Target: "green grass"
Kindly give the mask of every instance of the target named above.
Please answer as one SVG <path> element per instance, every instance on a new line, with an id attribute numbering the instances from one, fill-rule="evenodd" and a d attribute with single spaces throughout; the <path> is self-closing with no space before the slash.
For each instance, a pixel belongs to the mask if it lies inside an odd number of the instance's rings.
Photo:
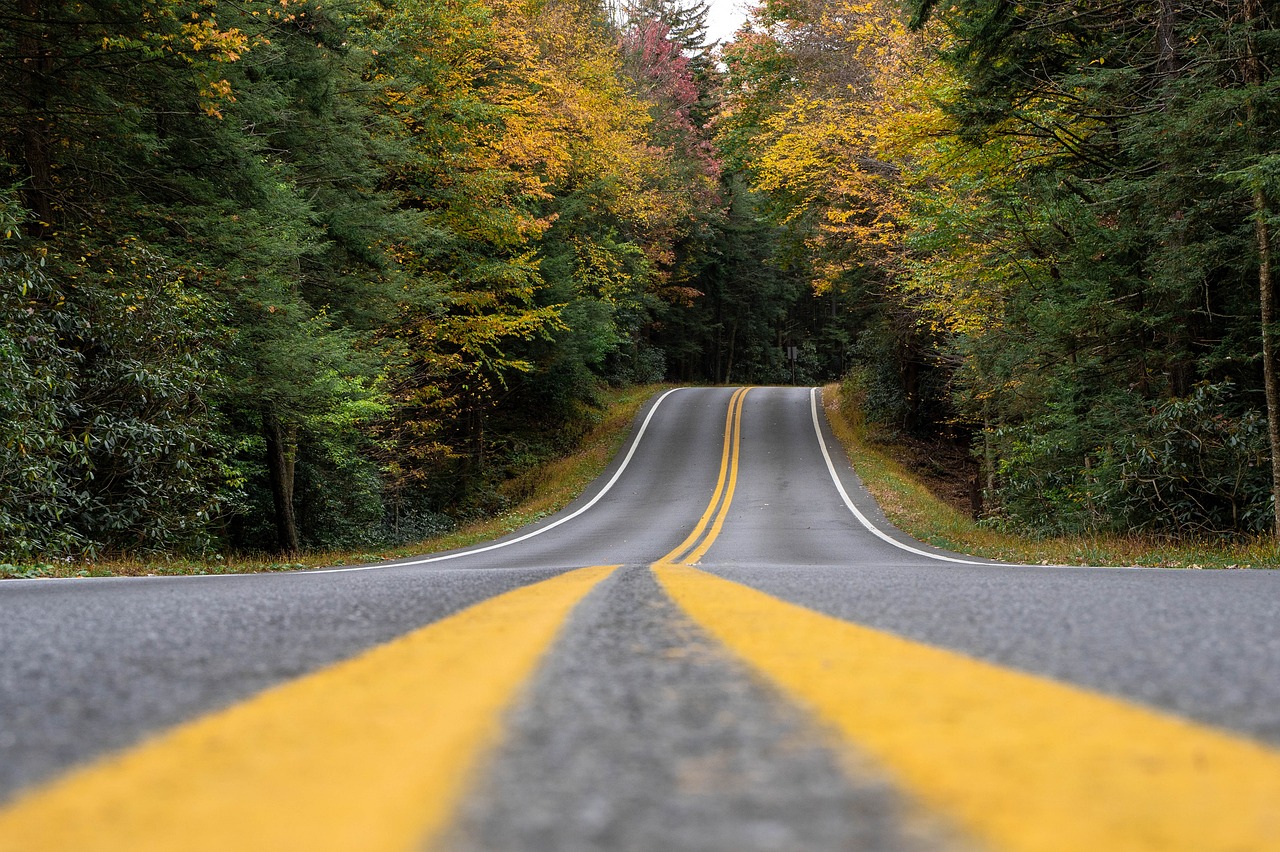
<path id="1" fill-rule="evenodd" d="M 379 550 L 319 551 L 306 552 L 289 559 L 268 555 L 236 555 L 194 559 L 172 557 L 123 558 L 100 561 L 62 561 L 22 565 L 0 563 L 0 579 L 52 577 L 153 576 L 270 572 L 367 563 L 418 556 L 467 546 L 498 537 L 554 513 L 575 499 L 604 469 L 624 441 L 630 425 L 641 405 L 664 386 L 651 385 L 608 391 L 605 395 L 605 409 L 601 418 L 570 455 L 536 467 L 504 484 L 499 490 L 519 503 L 511 510 L 412 545 Z"/>
<path id="2" fill-rule="evenodd" d="M 1216 541 L 1172 541 L 1137 535 L 1107 535 L 1041 538 L 1018 535 L 984 526 L 938 497 L 896 458 L 894 445 L 866 424 L 857 403 L 840 385 L 824 387 L 823 399 L 828 419 L 863 482 L 889 518 L 899 528 L 923 542 L 961 553 L 1021 563 L 1112 566 L 1131 565 L 1176 568 L 1280 568 L 1280 549 L 1271 538 L 1235 543 Z"/>

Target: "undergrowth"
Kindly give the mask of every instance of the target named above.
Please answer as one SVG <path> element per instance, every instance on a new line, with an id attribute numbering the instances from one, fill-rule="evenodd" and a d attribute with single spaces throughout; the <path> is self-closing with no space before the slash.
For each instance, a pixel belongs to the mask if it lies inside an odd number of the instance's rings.
<path id="1" fill-rule="evenodd" d="M 532 467 L 500 486 L 500 492 L 516 503 L 514 509 L 466 525 L 457 530 L 410 545 L 365 551 L 331 550 L 305 552 L 286 559 L 273 555 L 216 555 L 202 559 L 132 557 L 90 562 L 60 561 L 23 565 L 0 563 L 0 579 L 256 573 L 372 563 L 385 560 L 406 558 L 449 550 L 497 538 L 560 510 L 574 500 L 604 469 L 625 439 L 628 429 L 641 405 L 663 386 L 648 385 L 608 391 L 605 395 L 605 408 L 601 418 L 572 453 L 551 462 Z"/>
<path id="2" fill-rule="evenodd" d="M 843 445 L 860 479 L 896 526 L 925 543 L 961 553 L 1025 564 L 1054 564 L 1188 568 L 1280 568 L 1280 548 L 1268 537 L 1244 541 L 1214 540 L 1170 540 L 1140 535 L 1117 535 L 1042 537 L 1025 536 L 991 528 L 975 520 L 938 497 L 898 460 L 893 441 L 866 423 L 851 389 L 834 384 L 824 387 L 823 402 L 832 430 Z"/>
<path id="3" fill-rule="evenodd" d="M 1085 536 L 1042 538 L 1022 536 L 984 526 L 936 495 L 896 457 L 893 443 L 864 422 L 855 398 L 835 384 L 824 387 L 823 404 L 833 431 L 846 450 L 860 478 L 894 524 L 921 541 L 956 552 L 1026 564 L 1125 565 L 1183 568 L 1275 568 L 1280 566 L 1280 551 L 1270 539 L 1233 543 L 1218 541 L 1171 541 L 1142 536 Z M 621 445 L 639 408 L 659 388 L 654 385 L 611 391 L 603 417 L 572 454 L 525 471 L 502 485 L 500 491 L 517 504 L 514 509 L 412 545 L 369 551 L 313 551 L 288 559 L 267 555 L 217 555 L 202 559 L 132 557 L 94 562 L 56 561 L 23 565 L 0 563 L 0 579 L 253 573 L 372 563 L 445 551 L 497 538 L 556 512 L 576 498 L 600 474 Z"/>

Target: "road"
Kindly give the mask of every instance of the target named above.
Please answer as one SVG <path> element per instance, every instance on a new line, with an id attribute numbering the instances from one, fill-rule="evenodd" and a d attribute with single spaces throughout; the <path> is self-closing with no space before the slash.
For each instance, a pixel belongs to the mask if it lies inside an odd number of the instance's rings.
<path id="1" fill-rule="evenodd" d="M 594 487 L 561 513 L 486 546 L 374 566 L 254 576 L 3 582 L 0 594 L 0 850 L 810 850 L 1280 850 L 1280 572 L 1207 572 L 1002 565 L 938 551 L 893 530 L 861 487 L 823 421 L 816 391 L 794 388 L 701 388 L 670 391 L 641 412 L 628 443 Z"/>

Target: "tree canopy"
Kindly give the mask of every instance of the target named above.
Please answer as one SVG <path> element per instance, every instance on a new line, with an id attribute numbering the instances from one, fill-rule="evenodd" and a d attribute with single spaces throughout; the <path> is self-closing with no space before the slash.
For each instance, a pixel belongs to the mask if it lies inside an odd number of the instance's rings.
<path id="1" fill-rule="evenodd" d="M 1279 185 L 1276 5 L 1262 0 L 1142 3 L 847 0 L 764 0 L 728 45 L 707 43 L 705 3 L 650 0 L 618 5 L 586 0 L 272 0 L 7 0 L 0 36 L 0 556 L 10 559 L 155 551 L 283 550 L 405 542 L 505 505 L 499 484 L 522 466 L 560 451 L 589 425 L 600 387 L 655 380 L 807 384 L 856 373 L 871 416 L 905 433 L 948 441 L 969 452 L 987 520 L 1033 531 L 1142 530 L 1168 536 L 1275 532 L 1280 423 L 1272 249 Z"/>

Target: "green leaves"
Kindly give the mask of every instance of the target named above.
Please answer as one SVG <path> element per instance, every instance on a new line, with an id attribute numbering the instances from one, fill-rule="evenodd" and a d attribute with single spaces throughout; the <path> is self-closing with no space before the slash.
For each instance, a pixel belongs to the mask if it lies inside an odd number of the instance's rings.
<path id="1" fill-rule="evenodd" d="M 0 249 L 0 410 L 0 554 L 19 559 L 62 553 L 200 548 L 206 539 L 209 521 L 226 496 L 225 485 L 209 456 L 216 450 L 202 396 L 219 381 L 216 363 L 206 348 L 213 340 L 197 327 L 204 302 L 187 290 L 187 282 L 158 255 L 133 240 L 119 245 L 80 244 L 71 263 L 63 254 L 41 252 L 34 243 L 12 241 Z"/>
<path id="2" fill-rule="evenodd" d="M 864 0 L 769 1 L 753 18 L 753 31 L 728 50 L 729 104 L 718 122 L 721 143 L 781 225 L 787 260 L 821 293 L 828 288 L 856 306 L 850 342 L 879 414 L 898 427 L 981 440 L 988 508 L 1003 520 L 1040 530 L 1133 527 L 1173 533 L 1256 531 L 1272 500 L 1260 485 L 1256 442 L 1263 395 L 1258 292 L 1276 222 L 1278 84 L 1272 77 L 1280 41 L 1259 6 L 1191 10 L 1183 5 L 962 0 L 953 4 L 910 1 L 896 9 Z M 1193 444 L 1212 456 L 1214 470 L 1249 471 L 1230 498 L 1209 470 L 1181 481 L 1174 474 Z M 1213 411 L 1192 427 L 1188 406 Z M 1189 444 L 1168 436 L 1179 430 L 1200 436 Z M 1233 425 L 1216 438 L 1214 415 Z M 1159 499 L 1143 489 L 1159 481 Z"/>
<path id="3" fill-rule="evenodd" d="M 755 208 L 726 212 L 718 158 L 708 139 L 719 77 L 701 26 L 705 8 L 647 3 L 645 40 L 625 51 L 606 7 L 590 2 L 529 5 L 511 0 L 397 0 L 334 5 L 310 0 L 125 0 L 109 3 L 21 2 L 0 37 L 0 122 L 17 163 L 1 163 L 0 255 L 0 551 L 34 557 L 123 550 L 284 547 L 375 542 L 449 524 L 443 513 L 489 507 L 509 466 L 564 445 L 605 381 L 661 380 L 669 362 L 687 373 L 728 375 L 731 362 L 781 376 L 775 333 L 798 289 L 768 266 L 775 243 Z"/>

